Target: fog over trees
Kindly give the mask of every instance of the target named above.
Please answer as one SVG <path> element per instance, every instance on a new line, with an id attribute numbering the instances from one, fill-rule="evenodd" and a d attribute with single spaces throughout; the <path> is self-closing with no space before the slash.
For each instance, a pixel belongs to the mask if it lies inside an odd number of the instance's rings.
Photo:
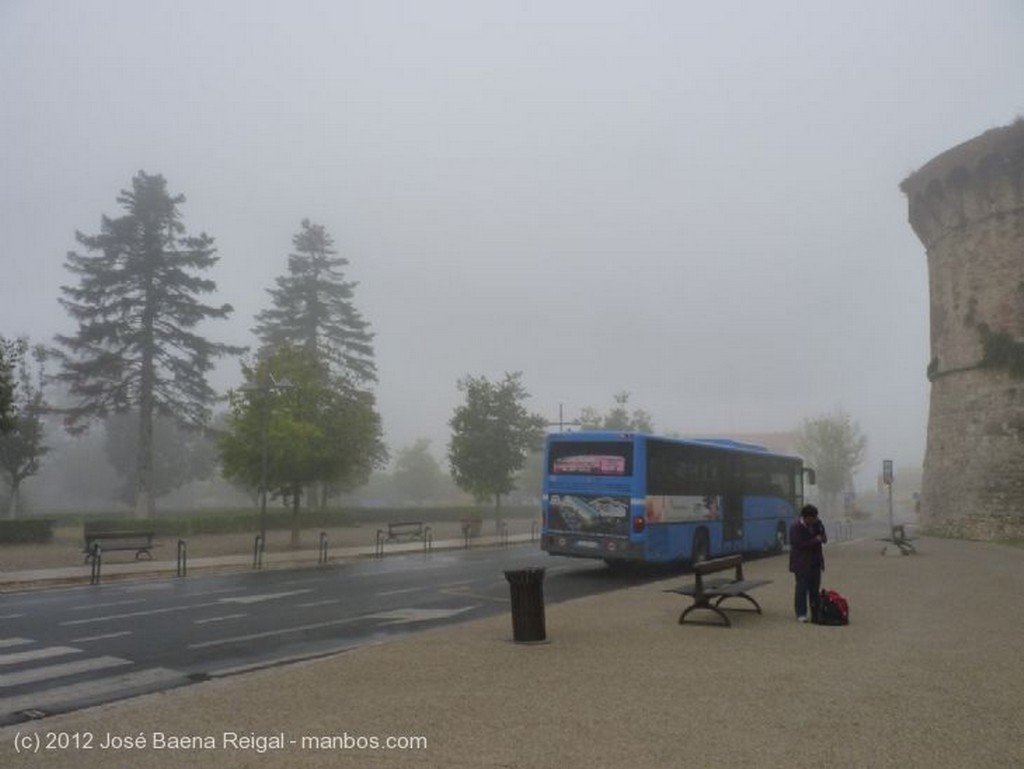
<path id="1" fill-rule="evenodd" d="M 126 213 L 117 219 L 102 216 L 100 234 L 91 236 L 78 232 L 75 237 L 87 253 L 68 252 L 65 268 L 78 278 L 78 284 L 61 286 L 61 304 L 79 327 L 73 335 L 57 334 L 55 355 L 60 367 L 54 379 L 65 386 L 69 404 L 64 409 L 66 426 L 72 430 L 88 429 L 88 421 L 136 408 L 138 434 L 135 475 L 135 510 L 137 517 L 148 517 L 154 510 L 153 463 L 153 423 L 159 413 L 200 427 L 208 420 L 217 395 L 206 379 L 216 357 L 241 354 L 243 348 L 210 341 L 195 331 L 203 320 L 228 318 L 232 311 L 231 304 L 207 305 L 197 298 L 216 291 L 216 282 L 201 276 L 217 262 L 212 238 L 205 234 L 187 236 L 179 207 L 186 201 L 183 195 L 172 196 L 163 177 L 139 172 L 132 180 L 132 188 L 123 190 L 117 200 Z"/>
<path id="2" fill-rule="evenodd" d="M 927 260 L 910 226 L 899 181 L 938 153 L 1024 113 L 1018 72 L 1024 71 L 1024 12 L 1017 2 L 912 0 L 846 6 L 801 0 L 746 5 L 558 0 L 540 4 L 323 2 L 275 3 L 258 0 L 161 4 L 90 0 L 87 12 L 70 3 L 0 2 L 0 139 L 0 228 L 4 233 L 0 336 L 54 346 L 64 358 L 47 361 L 46 403 L 40 472 L 20 482 L 22 511 L 63 503 L 109 505 L 132 482 L 135 509 L 145 514 L 164 487 L 147 449 L 161 417 L 199 424 L 228 412 L 227 393 L 263 384 L 246 379 L 265 347 L 309 344 L 379 418 L 380 438 L 393 456 L 425 439 L 451 490 L 447 451 L 466 373 L 496 382 L 508 371 L 521 371 L 529 410 L 552 424 L 628 425 L 680 436 L 793 434 L 807 417 L 845 410 L 870 439 L 853 485 L 873 492 L 883 457 L 911 470 L 922 464 L 928 415 L 929 311 Z M 107 462 L 105 418 L 137 419 L 138 471 Z M 174 505 L 192 485 L 205 500 L 251 500 L 254 489 L 198 480 L 177 488 Z M 93 434 L 67 435 L 62 417 L 73 430 L 92 423 Z M 0 364 L 0 424 L 4 420 L 5 380 Z M 318 483 L 306 503 L 336 488 Z"/>

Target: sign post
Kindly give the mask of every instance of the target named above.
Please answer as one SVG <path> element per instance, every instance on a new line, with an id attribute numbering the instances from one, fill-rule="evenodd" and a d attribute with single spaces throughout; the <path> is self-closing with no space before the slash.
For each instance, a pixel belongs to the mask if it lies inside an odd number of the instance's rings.
<path id="1" fill-rule="evenodd" d="M 888 503 L 889 535 L 890 538 L 894 536 L 893 497 L 892 496 L 893 472 L 893 461 L 886 458 L 883 462 L 883 483 L 888 487 Z"/>

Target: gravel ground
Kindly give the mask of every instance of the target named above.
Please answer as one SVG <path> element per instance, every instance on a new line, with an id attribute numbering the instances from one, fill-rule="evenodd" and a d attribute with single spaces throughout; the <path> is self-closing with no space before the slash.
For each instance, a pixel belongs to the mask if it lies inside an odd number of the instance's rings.
<path id="1" fill-rule="evenodd" d="M 825 586 L 838 589 L 850 599 L 852 624 L 842 628 L 801 625 L 792 617 L 791 580 L 783 557 L 747 563 L 746 576 L 775 580 L 756 592 L 765 614 L 733 612 L 733 628 L 676 624 L 687 599 L 662 591 L 681 577 L 547 607 L 548 643 L 534 645 L 514 644 L 508 616 L 441 629 L 319 660 L 206 683 L 0 730 L 0 765 L 54 767 L 433 767 L 564 769 L 572 767 L 834 767 L 841 768 L 1024 767 L 1024 670 L 1020 647 L 1024 616 L 1024 550 L 990 544 L 923 538 L 917 556 L 881 556 L 879 543 L 858 540 L 829 546 Z M 206 748 L 68 751 L 16 756 L 13 737 L 18 730 L 31 735 L 55 732 L 154 736 L 155 732 L 211 738 L 217 745 Z M 302 745 L 302 738 L 325 735 L 350 738 L 423 736 L 428 746 L 419 750 L 319 749 Z M 284 747 L 263 752 L 223 747 L 223 732 L 284 736 Z"/>

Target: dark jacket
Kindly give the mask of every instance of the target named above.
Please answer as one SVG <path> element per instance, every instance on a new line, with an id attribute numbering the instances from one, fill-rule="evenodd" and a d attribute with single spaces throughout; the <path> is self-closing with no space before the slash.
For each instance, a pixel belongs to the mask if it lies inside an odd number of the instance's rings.
<path id="1" fill-rule="evenodd" d="M 790 554 L 789 570 L 794 573 L 805 573 L 816 568 L 824 571 L 824 561 L 822 545 L 827 539 L 824 526 L 820 521 L 816 521 L 810 526 L 805 526 L 799 517 L 790 527 L 789 532 Z M 817 534 L 823 538 L 821 542 L 816 540 Z"/>

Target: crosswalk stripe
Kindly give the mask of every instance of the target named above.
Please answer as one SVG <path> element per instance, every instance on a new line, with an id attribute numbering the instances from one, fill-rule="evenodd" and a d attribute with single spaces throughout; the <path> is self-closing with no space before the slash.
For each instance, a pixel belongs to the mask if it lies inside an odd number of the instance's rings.
<path id="1" fill-rule="evenodd" d="M 55 646 L 36 649 L 29 651 L 16 652 L 4 654 L 0 654 L 0 665 L 15 664 L 27 661 L 65 655 L 68 654 L 79 653 L 83 650 L 77 648 L 64 646 Z"/>
<path id="2" fill-rule="evenodd" d="M 130 660 L 109 656 L 102 656 L 25 670 L 7 674 L 0 674 L 0 689 L 30 683 L 54 679 L 75 674 L 131 664 Z"/>
<path id="3" fill-rule="evenodd" d="M 152 668 L 136 672 L 113 676 L 92 681 L 49 689 L 2 699 L 0 703 L 6 713 L 15 713 L 31 709 L 39 709 L 43 710 L 52 705 L 64 705 L 93 699 L 113 693 L 123 692 L 127 695 L 159 685 L 185 681 L 183 674 L 166 668 Z"/>
<path id="4" fill-rule="evenodd" d="M 19 638 L 0 638 L 0 648 L 6 648 L 32 643 L 31 639 Z"/>

